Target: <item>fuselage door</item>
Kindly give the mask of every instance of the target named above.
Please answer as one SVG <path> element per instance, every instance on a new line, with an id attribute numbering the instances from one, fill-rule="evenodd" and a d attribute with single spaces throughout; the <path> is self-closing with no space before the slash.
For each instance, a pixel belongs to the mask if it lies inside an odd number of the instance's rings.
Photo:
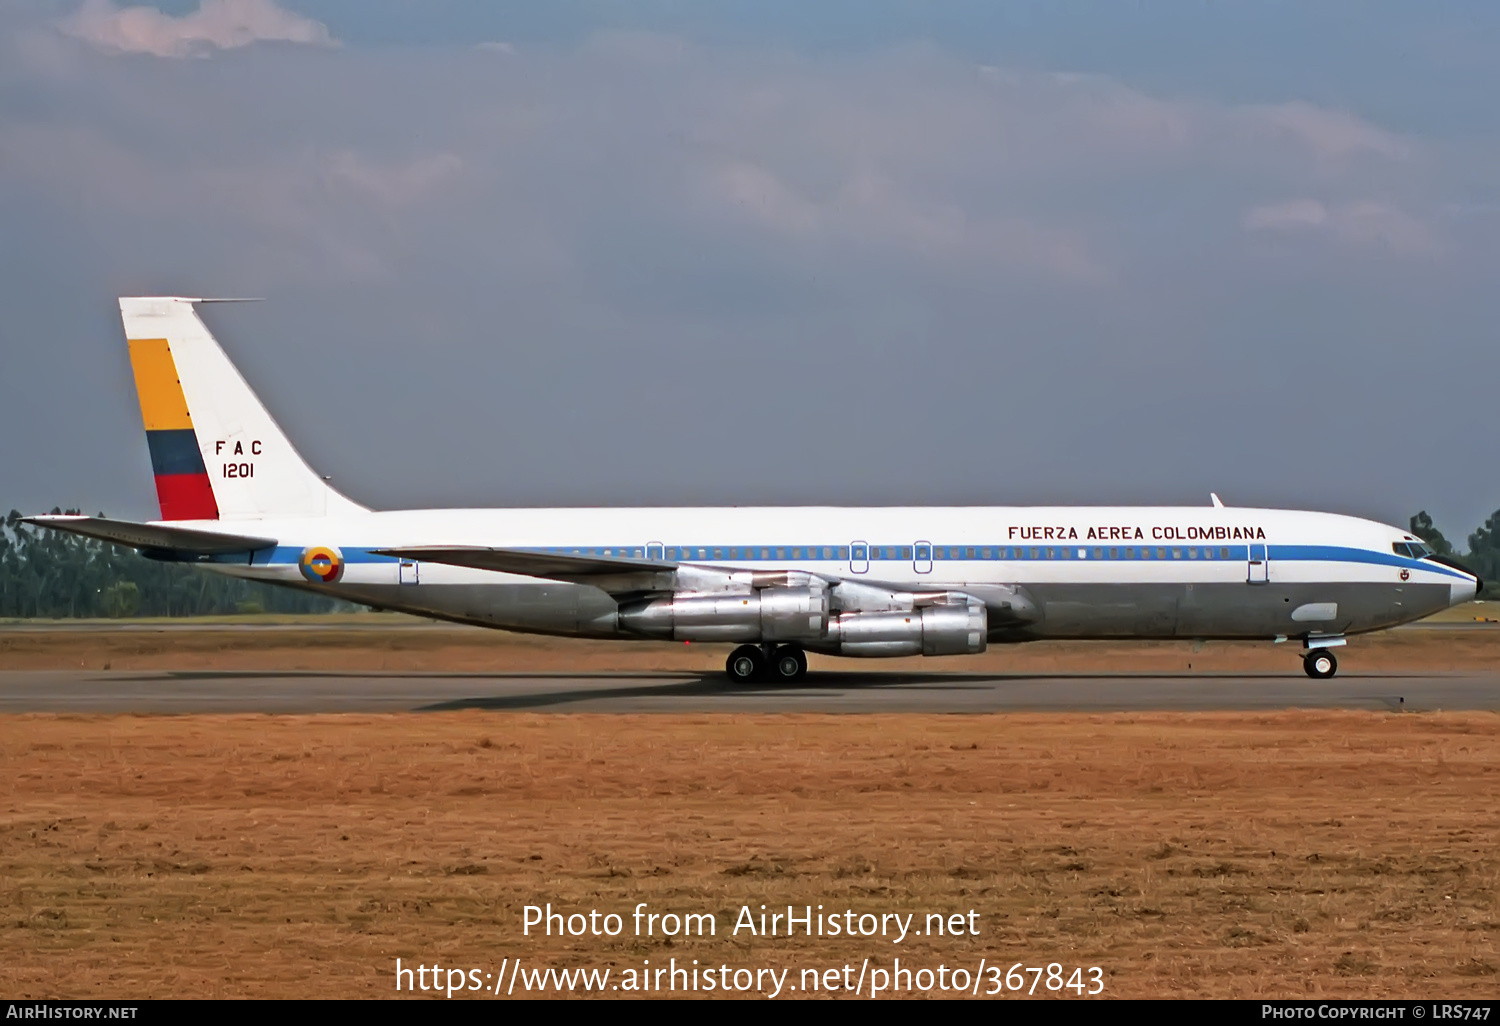
<path id="1" fill-rule="evenodd" d="M 399 566 L 399 583 L 403 585 L 415 585 L 419 583 L 419 563 L 413 560 L 401 559 Z"/>
<path id="2" fill-rule="evenodd" d="M 849 567 L 851 573 L 862 574 L 869 571 L 869 547 L 867 543 L 862 541 L 855 541 L 850 544 L 849 550 L 850 554 Z"/>
<path id="3" fill-rule="evenodd" d="M 1267 583 L 1269 579 L 1269 562 L 1267 546 L 1263 543 L 1258 544 L 1252 543 L 1248 548 L 1247 580 L 1250 584 L 1260 584 Z"/>
<path id="4" fill-rule="evenodd" d="M 914 544 L 913 557 L 914 570 L 920 574 L 931 573 L 933 566 L 931 542 L 919 541 Z"/>

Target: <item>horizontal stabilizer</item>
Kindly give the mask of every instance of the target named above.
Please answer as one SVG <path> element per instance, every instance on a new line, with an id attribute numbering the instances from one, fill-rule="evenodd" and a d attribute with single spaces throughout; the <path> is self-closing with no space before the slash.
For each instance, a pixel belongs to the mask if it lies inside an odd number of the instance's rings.
<path id="1" fill-rule="evenodd" d="M 677 563 L 624 556 L 601 556 L 522 549 L 457 546 L 420 546 L 372 550 L 375 554 L 534 577 L 567 581 L 586 581 L 592 578 L 629 573 L 675 570 Z"/>
<path id="2" fill-rule="evenodd" d="M 275 546 L 277 539 L 223 533 L 179 527 L 74 515 L 43 515 L 22 518 L 22 522 L 52 529 L 64 531 L 138 549 L 165 550 L 180 553 L 208 555 L 259 550 Z"/>

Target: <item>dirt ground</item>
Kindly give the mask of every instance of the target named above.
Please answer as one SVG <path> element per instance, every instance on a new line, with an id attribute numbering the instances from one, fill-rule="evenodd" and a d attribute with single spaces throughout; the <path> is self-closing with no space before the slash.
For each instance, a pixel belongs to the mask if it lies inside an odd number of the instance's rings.
<path id="1" fill-rule="evenodd" d="M 1024 965 L 1100 966 L 1106 995 L 1493 997 L 1500 984 L 1500 718 L 1492 714 L 1289 713 L 922 716 L 609 716 L 470 713 L 429 715 L 88 717 L 26 715 L 0 718 L 0 991 L 15 997 L 394 996 L 396 961 L 495 972 L 518 956 L 526 967 L 638 969 L 670 963 L 793 970 L 874 967 Z M 978 936 L 762 937 L 730 932 L 743 905 L 856 913 L 975 914 Z M 549 902 L 556 911 L 622 915 L 620 937 L 523 937 L 523 906 Z M 659 913 L 715 913 L 714 937 L 634 937 L 630 916 L 638 901 Z"/>
<path id="2" fill-rule="evenodd" d="M 730 646 L 648 642 L 585 641 L 522 635 L 466 627 L 414 626 L 393 618 L 389 628 L 358 626 L 346 621 L 315 630 L 297 626 L 216 625 L 189 630 L 145 626 L 129 630 L 46 630 L 0 627 L 0 669 L 432 671 L 483 672 L 721 671 Z M 1188 641 L 1138 642 L 1057 642 L 993 647 L 981 656 L 866 661 L 810 656 L 812 670 L 1032 673 L 1300 672 L 1299 644 L 1210 642 L 1200 647 Z M 1482 671 L 1500 665 L 1500 627 L 1472 629 L 1406 629 L 1356 637 L 1338 651 L 1341 673 Z"/>
<path id="3" fill-rule="evenodd" d="M 613 976 L 676 963 L 790 971 L 787 987 L 804 986 L 803 970 L 964 967 L 1030 965 L 1100 968 L 1106 996 L 1493 997 L 1500 985 L 1500 716 L 1483 713 L 1399 714 L 1347 712 L 961 716 L 541 715 L 479 712 L 432 714 L 289 716 L 0 716 L 0 993 L 18 997 L 395 996 L 395 962 L 499 974 L 505 966 L 611 969 Z M 458 629 L 240 629 L 187 631 L 0 631 L 0 669 L 123 669 L 718 670 L 722 647 L 568 642 Z M 1070 643 L 1018 647 L 912 668 L 1002 672 L 1289 670 L 1292 646 Z M 741 906 L 879 915 L 969 914 L 978 936 L 768 937 L 733 931 Z M 1344 672 L 1493 668 L 1500 653 L 1500 632 L 1413 630 L 1354 640 L 1341 654 Z M 523 907 L 550 902 L 556 911 L 621 915 L 619 937 L 523 936 Z M 713 937 L 635 936 L 631 914 L 640 901 L 649 913 L 713 913 Z"/>

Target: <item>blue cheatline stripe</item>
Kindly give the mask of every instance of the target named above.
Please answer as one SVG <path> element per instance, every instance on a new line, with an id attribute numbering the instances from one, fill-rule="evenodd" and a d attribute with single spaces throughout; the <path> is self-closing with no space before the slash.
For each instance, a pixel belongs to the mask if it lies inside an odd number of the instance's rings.
<path id="1" fill-rule="evenodd" d="M 661 558 L 673 562 L 758 562 L 775 564 L 817 562 L 929 562 L 1026 562 L 1039 561 L 1168 562 L 1243 563 L 1250 555 L 1246 545 L 1117 545 L 1107 546 L 1054 543 L 1050 545 L 856 545 L 774 545 L 664 546 Z M 1334 562 L 1382 565 L 1438 573 L 1466 582 L 1470 577 L 1440 564 L 1384 552 L 1350 547 L 1314 545 L 1268 545 L 1268 557 L 1271 562 Z M 521 551 L 545 554 L 590 557 L 646 558 L 646 546 L 585 546 L 530 547 Z M 255 553 L 254 565 L 297 564 L 303 548 L 280 546 Z M 375 554 L 367 548 L 340 548 L 346 564 L 398 562 L 397 557 Z"/>
<path id="2" fill-rule="evenodd" d="M 1269 557 L 1271 561 L 1328 561 L 1362 563 L 1413 569 L 1440 573 L 1463 581 L 1471 580 L 1470 576 L 1428 560 L 1419 560 L 1384 552 L 1334 546 L 1271 545 Z"/>
<path id="3" fill-rule="evenodd" d="M 205 473 L 206 469 L 193 428 L 188 429 L 154 430 L 146 432 L 153 472 L 155 476 L 199 474 Z"/>

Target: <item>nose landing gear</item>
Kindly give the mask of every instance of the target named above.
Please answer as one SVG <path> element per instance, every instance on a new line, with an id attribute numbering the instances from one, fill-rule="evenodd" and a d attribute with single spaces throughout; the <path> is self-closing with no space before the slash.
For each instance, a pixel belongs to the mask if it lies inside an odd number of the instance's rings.
<path id="1" fill-rule="evenodd" d="M 1318 649 L 1308 652 L 1304 657 L 1304 669 L 1308 676 L 1315 679 L 1329 679 L 1335 676 L 1337 669 L 1337 661 L 1333 653 L 1325 649 Z"/>

